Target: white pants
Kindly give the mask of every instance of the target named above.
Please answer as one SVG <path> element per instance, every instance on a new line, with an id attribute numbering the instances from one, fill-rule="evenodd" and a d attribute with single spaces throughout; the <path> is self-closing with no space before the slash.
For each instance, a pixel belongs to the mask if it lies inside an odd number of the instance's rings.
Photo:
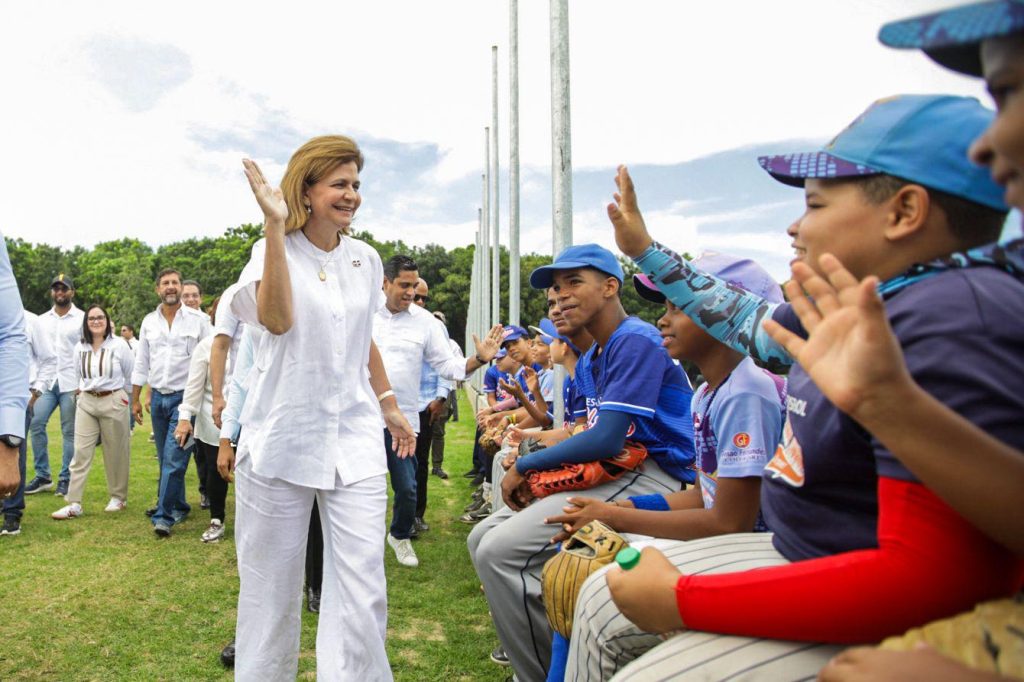
<path id="1" fill-rule="evenodd" d="M 236 631 L 236 680 L 292 681 L 297 676 L 300 642 L 304 555 L 314 495 L 318 501 L 324 540 L 324 572 L 316 647 L 318 679 L 331 681 L 356 680 L 393 680 L 385 649 L 387 605 L 383 554 L 387 497 L 384 474 L 345 487 L 339 482 L 334 490 L 317 490 L 253 474 L 250 459 L 245 457 L 237 463 L 235 491 L 236 501 L 235 534 L 240 584 Z"/>

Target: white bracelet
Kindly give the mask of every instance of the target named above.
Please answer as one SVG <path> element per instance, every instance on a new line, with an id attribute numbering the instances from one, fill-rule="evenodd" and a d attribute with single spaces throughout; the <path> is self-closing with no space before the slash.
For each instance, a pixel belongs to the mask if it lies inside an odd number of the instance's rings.
<path id="1" fill-rule="evenodd" d="M 377 396 L 378 402 L 382 401 L 386 398 L 394 395 L 394 390 L 388 389 Z"/>

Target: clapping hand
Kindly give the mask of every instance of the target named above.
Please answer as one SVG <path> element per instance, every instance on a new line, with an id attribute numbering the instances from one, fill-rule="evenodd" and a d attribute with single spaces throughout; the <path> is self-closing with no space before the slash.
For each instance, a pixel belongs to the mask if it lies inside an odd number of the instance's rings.
<path id="1" fill-rule="evenodd" d="M 264 215 L 264 228 L 276 227 L 283 229 L 289 212 L 281 190 L 271 186 L 256 163 L 249 159 L 243 159 L 244 171 L 254 195 Z"/>
<path id="2" fill-rule="evenodd" d="M 653 240 L 648 232 L 643 218 L 638 207 L 633 183 L 625 165 L 619 165 L 615 180 L 618 190 L 613 196 L 614 202 L 607 206 L 608 215 L 614 227 L 617 246 L 626 255 L 634 258 L 640 256 L 651 244 Z"/>
<path id="3" fill-rule="evenodd" d="M 806 341 L 770 319 L 764 323 L 765 330 L 794 357 L 831 402 L 839 409 L 857 419 L 869 417 L 875 401 L 892 392 L 893 388 L 912 381 L 907 371 L 899 344 L 886 318 L 884 305 L 877 291 L 878 278 L 871 276 L 859 282 L 832 254 L 823 254 L 818 262 L 828 279 L 814 272 L 806 263 L 794 263 L 792 270 L 794 279 L 786 284 L 787 295 L 808 336 Z"/>
<path id="4" fill-rule="evenodd" d="M 540 392 L 539 378 L 537 373 L 530 365 L 523 368 L 522 372 L 527 384 L 528 389 L 530 390 L 531 394 Z"/>
<path id="5" fill-rule="evenodd" d="M 514 380 L 510 382 L 500 378 L 499 384 L 507 393 L 511 395 L 519 401 L 520 405 L 524 405 L 528 400 L 519 382 Z"/>

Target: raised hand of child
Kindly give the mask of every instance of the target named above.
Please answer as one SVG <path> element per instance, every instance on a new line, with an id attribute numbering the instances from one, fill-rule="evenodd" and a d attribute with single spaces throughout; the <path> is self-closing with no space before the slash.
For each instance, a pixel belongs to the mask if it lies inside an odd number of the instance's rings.
<path id="1" fill-rule="evenodd" d="M 795 263 L 792 268 L 793 278 L 784 288 L 808 336 L 806 341 L 771 320 L 765 321 L 764 329 L 795 358 L 825 395 L 841 410 L 858 419 L 870 417 L 872 409 L 896 388 L 911 384 L 898 342 L 886 318 L 884 305 L 877 291 L 878 278 L 869 277 L 859 282 L 832 254 L 825 254 L 818 260 L 828 279 L 816 273 L 805 263 Z"/>
<path id="2" fill-rule="evenodd" d="M 607 205 L 608 216 L 615 230 L 615 237 L 618 248 L 627 256 L 636 257 L 640 255 L 650 246 L 653 241 L 647 230 L 644 220 L 638 207 L 633 183 L 625 165 L 619 165 L 615 181 L 618 190 L 613 196 L 614 202 Z"/>
<path id="3" fill-rule="evenodd" d="M 551 543 L 565 541 L 581 528 L 592 521 L 597 520 L 608 523 L 610 510 L 617 505 L 607 503 L 597 498 L 581 497 L 573 497 L 565 499 L 567 503 L 563 508 L 563 514 L 544 518 L 544 524 L 559 524 L 562 529 L 551 539 Z"/>

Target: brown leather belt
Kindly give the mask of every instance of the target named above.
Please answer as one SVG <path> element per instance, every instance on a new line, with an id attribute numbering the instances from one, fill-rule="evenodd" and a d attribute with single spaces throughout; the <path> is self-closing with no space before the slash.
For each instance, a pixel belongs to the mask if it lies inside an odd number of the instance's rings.
<path id="1" fill-rule="evenodd" d="M 95 397 L 103 397 L 111 395 L 114 392 L 109 390 L 107 391 L 87 391 L 85 392 Z"/>

